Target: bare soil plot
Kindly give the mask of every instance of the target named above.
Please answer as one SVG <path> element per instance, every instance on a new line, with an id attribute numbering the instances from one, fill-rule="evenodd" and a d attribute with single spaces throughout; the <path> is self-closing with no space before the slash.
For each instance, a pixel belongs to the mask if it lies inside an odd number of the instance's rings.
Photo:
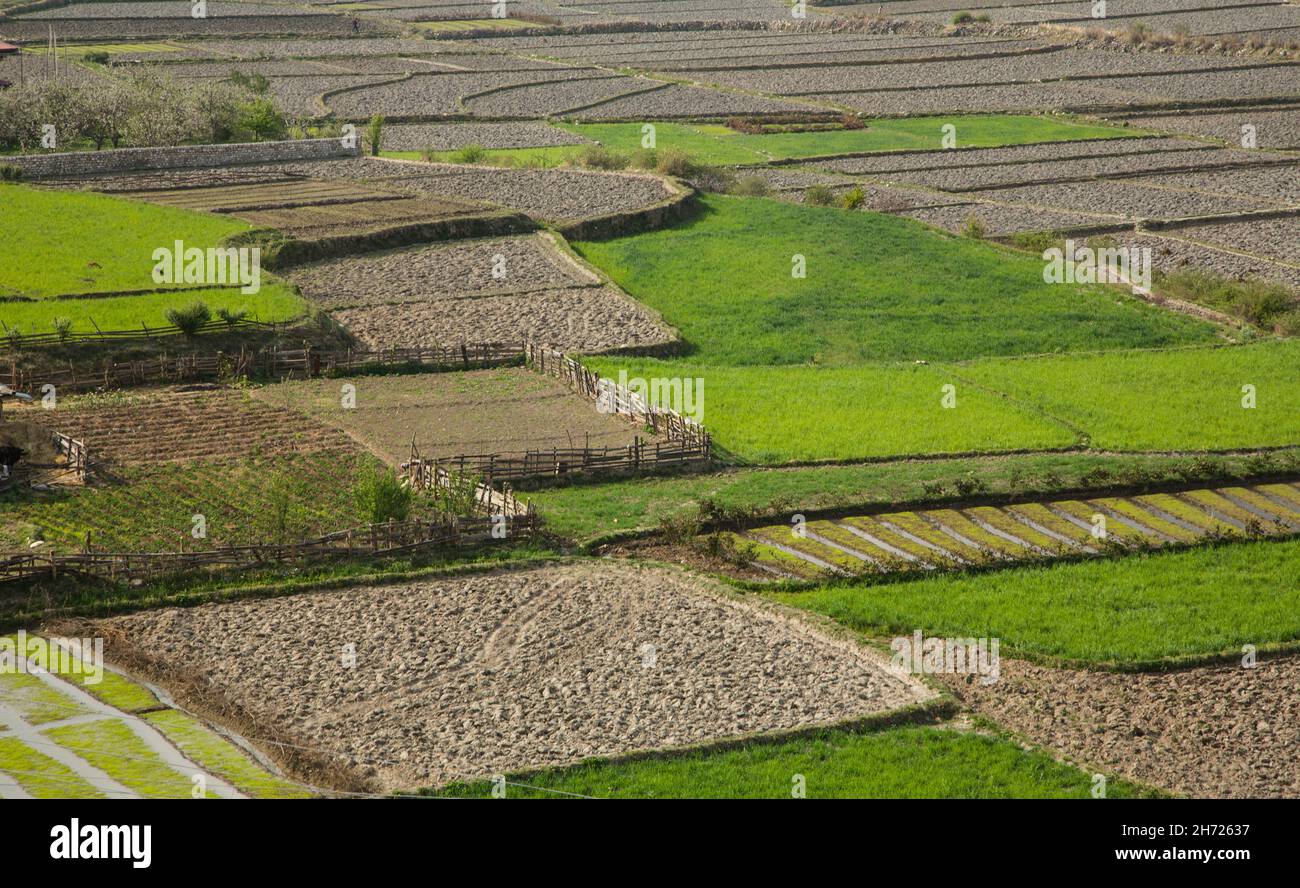
<path id="1" fill-rule="evenodd" d="M 1180 236 L 1216 247 L 1222 247 L 1300 265 L 1300 218 L 1285 218 L 1262 221 L 1245 221 L 1191 226 L 1178 229 L 1174 232 Z"/>
<path id="2" fill-rule="evenodd" d="M 519 210 L 535 218 L 550 222 L 565 222 L 646 207 L 667 200 L 673 194 L 663 180 L 649 174 L 613 173 L 568 169 L 504 169 L 436 164 L 392 164 L 388 166 L 395 186 L 417 193 L 483 201 Z"/>
<path id="3" fill-rule="evenodd" d="M 1046 211 L 1040 208 L 1009 206 L 990 203 L 966 203 L 932 207 L 924 207 L 902 211 L 901 215 L 955 232 L 961 232 L 972 219 L 977 220 L 986 234 L 996 236 L 1020 232 L 1061 230 L 1105 223 L 1106 218 L 1088 214 L 1062 211 Z"/>
<path id="4" fill-rule="evenodd" d="M 1300 165 L 1283 165 L 1237 169 L 1204 169 L 1193 172 L 1143 176 L 1141 180 L 1145 186 L 1175 188 L 1230 195 L 1258 200 L 1264 203 L 1300 207 Z"/>
<path id="5" fill-rule="evenodd" d="M 169 189 L 125 192 L 124 197 L 188 209 L 213 212 L 232 212 L 240 210 L 282 208 L 320 204 L 344 203 L 393 198 L 399 195 L 344 180 L 293 179 L 279 182 L 267 182 L 182 189 Z"/>
<path id="6" fill-rule="evenodd" d="M 348 37 L 334 38 L 273 40 L 252 38 L 231 41 L 209 40 L 199 43 L 184 45 L 232 58 L 250 59 L 263 58 L 323 58 L 337 56 L 378 56 L 403 54 L 420 55 L 436 55 L 455 49 L 434 41 L 391 37 Z"/>
<path id="7" fill-rule="evenodd" d="M 991 685 L 945 679 L 968 704 L 1006 727 L 1080 762 L 1177 792 L 1200 797 L 1300 797 L 1300 749 L 1294 728 L 1300 719 L 1300 656 L 1263 659 L 1252 669 L 1236 663 L 1164 673 L 1114 673 L 1053 669 L 1004 658 L 999 681 Z"/>
<path id="8" fill-rule="evenodd" d="M 1133 246 L 1151 248 L 1152 263 L 1157 270 L 1168 273 L 1189 270 L 1197 270 L 1238 280 L 1251 279 L 1270 281 L 1284 285 L 1300 293 L 1300 269 L 1211 247 L 1174 236 L 1132 235 L 1116 238 L 1117 244 L 1124 247 Z M 1171 235 L 1185 235 L 1184 231 L 1174 230 Z"/>
<path id="9" fill-rule="evenodd" d="M 615 349 L 652 346 L 674 341 L 674 332 L 643 306 L 611 288 L 590 286 L 452 299 L 431 299 L 420 302 L 353 308 L 335 312 L 332 316 L 370 348 L 431 346 L 480 341 L 499 342 L 538 342 L 572 353 L 597 353 Z"/>
<path id="10" fill-rule="evenodd" d="M 321 237 L 333 235 L 356 234 L 392 227 L 482 214 L 486 208 L 461 201 L 431 198 L 412 198 L 325 205 L 304 206 L 286 209 L 241 211 L 234 215 L 259 226 L 271 227 L 297 237 Z"/>
<path id="11" fill-rule="evenodd" d="M 272 35 L 301 36 L 345 36 L 352 33 L 352 26 L 347 16 L 328 14 L 233 16 L 193 18 L 187 13 L 183 18 L 85 19 L 67 19 L 59 22 L 58 31 L 62 37 L 80 40 L 103 40 L 138 37 L 163 38 L 211 36 L 221 38 L 236 36 L 264 37 Z M 6 38 L 25 40 L 38 40 L 48 35 L 49 22 L 35 19 L 6 20 Z M 387 28 L 371 18 L 360 21 L 362 33 L 382 32 Z"/>
<path id="12" fill-rule="evenodd" d="M 1111 181 L 1096 181 L 998 188 L 964 193 L 972 199 L 986 198 L 991 200 L 1054 208 L 1067 212 L 1086 207 L 1089 213 L 1110 215 L 1116 218 L 1132 221 L 1143 219 L 1170 219 L 1201 215 L 1244 212 L 1261 208 L 1258 201 L 1232 197 L 1144 187 L 1141 179 L 1120 179 Z"/>
<path id="13" fill-rule="evenodd" d="M 590 143 L 586 139 L 562 129 L 538 122 L 494 122 L 490 123 L 425 124 L 397 124 L 387 127 L 384 142 L 386 150 L 452 150 L 472 144 L 491 149 L 564 146 Z"/>
<path id="14" fill-rule="evenodd" d="M 288 276 L 310 300 L 328 309 L 426 301 L 567 287 L 592 286 L 599 278 L 568 257 L 560 254 L 542 235 L 531 235 L 454 241 L 321 261 L 293 269 Z"/>
<path id="15" fill-rule="evenodd" d="M 297 410 L 347 433 L 376 455 L 393 465 L 409 459 L 413 437 L 424 457 L 443 457 L 584 446 L 588 439 L 592 446 L 624 446 L 637 437 L 654 437 L 620 418 L 599 413 L 591 403 L 574 394 L 556 380 L 518 367 L 453 373 L 341 378 L 291 382 L 255 390 L 254 398 L 290 411 Z M 344 409 L 342 386 L 355 385 L 356 408 Z"/>
<path id="16" fill-rule="evenodd" d="M 1114 139 L 1092 139 L 1063 143 L 1048 143 L 990 148 L 956 148 L 883 153 L 873 156 L 840 158 L 832 160 L 807 160 L 806 164 L 851 175 L 878 175 L 916 171 L 943 170 L 972 167 L 1050 163 L 1080 158 L 1119 157 L 1208 147 L 1183 139 L 1160 137 L 1121 137 Z"/>
<path id="17" fill-rule="evenodd" d="M 752 96 L 736 93 L 718 91 L 699 87 L 675 84 L 664 88 L 615 99 L 582 110 L 574 115 L 582 119 L 640 118 L 665 119 L 684 117 L 806 112 L 814 109 L 805 103 Z"/>
<path id="18" fill-rule="evenodd" d="M 1265 107 L 1235 110 L 1213 111 L 1186 111 L 1175 114 L 1127 117 L 1123 121 L 1134 127 L 1218 138 L 1233 143 L 1240 143 L 1243 126 L 1254 126 L 1258 146 L 1262 148 L 1300 148 L 1300 108 L 1273 110 Z"/>
<path id="19" fill-rule="evenodd" d="M 474 114 L 487 117 L 512 117 L 533 118 L 558 114 L 572 109 L 593 105 L 637 92 L 661 86 L 663 82 L 619 75 L 570 79 L 557 82 L 514 86 L 475 96 L 468 96 L 462 101 L 465 109 Z"/>
<path id="20" fill-rule="evenodd" d="M 664 568 L 585 563 L 259 601 L 156 611 L 105 621 L 102 627 L 121 640 L 111 654 L 155 658 L 156 668 L 202 679 L 211 695 L 233 701 L 261 728 L 260 733 L 321 750 L 381 790 L 407 789 L 535 767 L 856 717 L 918 703 L 930 695 L 919 684 L 889 671 L 883 657 L 856 645 L 828 639 L 794 617 L 736 602 L 710 582 Z M 341 667 L 339 650 L 356 645 L 356 668 Z M 246 657 L 243 642 L 256 635 L 262 656 Z"/>
<path id="21" fill-rule="evenodd" d="M 326 93 L 338 90 L 362 88 L 387 83 L 397 75 L 370 74 L 366 75 L 353 75 L 336 73 L 306 76 L 270 77 L 270 88 L 278 103 L 285 111 L 300 116 L 313 117 L 323 115 L 329 107 L 324 98 Z"/>
<path id="22" fill-rule="evenodd" d="M 185 0 L 133 0 L 129 2 L 99 2 L 72 3 L 65 6 L 22 14 L 23 19 L 120 19 L 193 18 L 193 5 Z M 217 18 L 251 16 L 313 15 L 320 14 L 306 7 L 245 2 L 225 2 L 221 0 L 210 0 L 206 5 L 207 14 Z"/>
<path id="23" fill-rule="evenodd" d="M 234 459 L 255 454 L 272 455 L 331 452 L 348 453 L 357 449 L 347 436 L 312 419 L 249 397 L 246 393 L 213 386 L 191 386 L 179 388 L 143 390 L 123 395 L 75 399 L 53 410 L 29 408 L 20 411 L 24 419 L 86 442 L 94 459 L 117 464 L 149 464 L 195 460 Z"/>
<path id="24" fill-rule="evenodd" d="M 833 92 L 819 95 L 818 99 L 875 116 L 928 115 L 943 113 L 970 113 L 1056 111 L 1069 109 L 1085 111 L 1094 108 L 1116 108 L 1151 100 L 1151 96 L 1106 86 L 1104 81 L 1067 81 L 1035 84 L 950 86 L 887 92 Z"/>
<path id="25" fill-rule="evenodd" d="M 68 179 L 48 178 L 41 181 L 46 186 L 112 193 L 155 191 L 228 185 L 249 185 L 293 182 L 299 180 L 280 172 L 244 166 L 229 167 L 128 172 L 88 176 Z"/>
<path id="26" fill-rule="evenodd" d="M 889 173 L 888 178 L 948 190 L 962 190 L 1018 184 L 1052 183 L 1091 178 L 1106 179 L 1120 178 L 1135 173 L 1158 173 L 1165 170 L 1182 170 L 1202 167 L 1209 168 L 1267 160 L 1259 157 L 1242 157 L 1246 152 L 1215 148 L 1194 147 L 1183 150 L 1172 150 L 1149 153 L 1118 154 L 1010 165 L 973 166 L 941 170 L 924 170 Z M 1276 206 L 1282 201 L 1249 197 L 1258 203 Z"/>
<path id="27" fill-rule="evenodd" d="M 467 72 L 450 71 L 438 73 L 416 74 L 404 80 L 352 89 L 327 97 L 326 103 L 339 117 L 347 119 L 366 119 L 375 114 L 419 119 L 465 113 L 461 103 L 465 97 L 500 87 L 592 77 L 594 72 L 588 69 L 558 68 L 543 71 Z"/>

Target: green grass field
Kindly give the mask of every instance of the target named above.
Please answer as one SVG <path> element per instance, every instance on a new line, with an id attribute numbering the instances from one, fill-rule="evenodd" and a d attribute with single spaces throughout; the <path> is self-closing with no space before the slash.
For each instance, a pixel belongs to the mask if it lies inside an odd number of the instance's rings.
<path id="1" fill-rule="evenodd" d="M 786 742 L 755 744 L 724 751 L 698 751 L 678 756 L 621 763 L 596 762 L 507 778 L 506 798 L 561 798 L 568 794 L 601 798 L 791 798 L 797 775 L 802 775 L 808 798 L 1090 798 L 1091 776 L 1073 766 L 1056 761 L 1041 751 L 1027 751 L 1009 741 L 980 734 L 930 727 L 903 727 L 863 733 L 835 729 Z M 490 796 L 490 783 L 450 785 L 435 795 L 479 799 Z M 1121 780 L 1110 780 L 1107 787 L 1108 798 L 1127 798 L 1148 794 Z"/>
<path id="2" fill-rule="evenodd" d="M 826 615 L 853 629 L 878 638 L 907 634 L 917 629 L 938 637 L 998 637 L 1005 655 L 1049 657 L 1096 664 L 1144 664 L 1167 658 L 1194 658 L 1239 650 L 1243 644 L 1273 645 L 1300 641 L 1300 539 L 1238 543 L 1177 551 L 1145 553 L 1117 559 L 1016 568 L 976 575 L 950 574 L 913 580 L 862 585 L 834 584 L 807 592 L 773 593 L 780 602 Z"/>
<path id="3" fill-rule="evenodd" d="M 1290 445 L 1300 441 L 1300 341 L 1286 339 L 1232 347 L 1001 360 L 978 361 L 952 370 L 960 377 L 998 390 L 1085 429 L 1094 447 L 1130 450 L 1155 449 L 1221 449 L 1241 447 Z M 1243 386 L 1255 386 L 1255 408 L 1243 408 Z"/>
<path id="4" fill-rule="evenodd" d="M 1162 310 L 1110 288 L 1046 284 L 1042 279 L 1042 260 L 937 231 L 915 222 L 878 214 L 809 207 L 766 199 L 708 196 L 703 215 L 676 227 L 608 241 L 575 243 L 575 248 L 634 296 L 661 312 L 696 350 L 699 361 L 713 365 L 794 364 L 852 365 L 870 361 L 961 360 L 981 356 L 1210 342 L 1214 327 Z M 794 253 L 806 258 L 806 278 L 792 278 Z"/>
<path id="5" fill-rule="evenodd" d="M 214 312 L 221 307 L 244 311 L 262 321 L 283 321 L 302 315 L 306 305 L 287 285 L 264 273 L 259 293 L 245 295 L 236 287 L 194 291 L 78 299 L 54 299 L 50 297 L 116 293 L 167 288 L 153 281 L 154 251 L 182 240 L 186 248 L 218 246 L 226 237 L 250 230 L 251 225 L 226 216 L 198 213 L 91 193 L 52 190 L 0 184 L 0 206 L 18 218 L 38 220 L 39 224 L 12 226 L 0 243 L 0 297 L 22 297 L 38 301 L 2 302 L 5 326 L 26 333 L 51 333 L 56 318 L 71 319 L 73 331 L 93 332 L 95 323 L 103 330 L 166 325 L 165 310 L 203 299 Z"/>
<path id="6" fill-rule="evenodd" d="M 704 421 L 721 449 L 742 462 L 767 463 L 1070 447 L 1091 438 L 1094 445 L 1130 450 L 1188 447 L 1213 449 L 1295 443 L 1297 410 L 1285 418 L 1287 382 L 1295 390 L 1296 363 L 1283 345 L 1138 353 L 1123 351 L 1214 344 L 1215 326 L 1150 305 L 1116 288 L 1044 284 L 1041 260 L 888 216 L 796 205 L 763 199 L 708 196 L 703 213 L 679 226 L 618 239 L 574 244 L 581 254 L 682 332 L 688 355 L 670 360 L 591 358 L 591 365 L 607 376 L 702 378 L 705 386 Z M 1271 410 L 1229 412 L 1219 388 L 1239 377 L 1269 393 Z M 1114 355 L 991 360 L 1000 357 L 1111 350 Z M 806 278 L 791 277 L 793 253 L 805 259 Z M 954 386 L 956 408 L 940 407 L 944 385 Z M 1149 435 L 1126 434 L 1131 425 L 1152 429 Z"/>
<path id="7" fill-rule="evenodd" d="M 950 123 L 956 127 L 960 147 L 986 147 L 1093 138 L 1124 137 L 1141 134 L 1136 130 L 1069 122 L 1034 116 L 999 115 L 964 116 L 866 120 L 866 129 L 803 133 L 743 134 L 719 124 L 688 124 L 655 122 L 655 147 L 659 150 L 674 149 L 688 152 L 697 162 L 724 165 L 762 163 L 770 160 L 835 154 L 913 149 L 941 149 L 942 125 Z M 634 152 L 642 148 L 643 123 L 585 124 L 558 124 L 573 133 L 598 142 L 615 151 Z"/>
<path id="8" fill-rule="evenodd" d="M 585 363 L 616 380 L 620 370 L 626 370 L 630 379 L 676 377 L 703 380 L 703 421 L 717 443 L 743 461 L 767 464 L 820 460 L 1031 449 L 1062 449 L 1076 444 L 1077 436 L 1069 428 L 976 387 L 956 385 L 956 408 L 943 408 L 943 386 L 956 381 L 943 367 L 904 364 L 822 368 L 804 365 L 748 367 L 704 366 L 684 360 L 591 359 Z"/>

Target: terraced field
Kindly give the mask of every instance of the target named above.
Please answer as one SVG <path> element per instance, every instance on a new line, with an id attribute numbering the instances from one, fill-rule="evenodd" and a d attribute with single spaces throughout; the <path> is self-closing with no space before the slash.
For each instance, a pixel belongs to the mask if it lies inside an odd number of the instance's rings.
<path id="1" fill-rule="evenodd" d="M 159 701 L 146 687 L 119 673 L 104 671 L 101 664 L 74 654 L 69 672 L 28 671 L 25 657 L 20 671 L 0 672 L 0 720 L 5 730 L 0 736 L 0 799 L 42 798 L 305 798 L 312 791 L 267 770 L 266 764 L 249 756 L 242 748 L 185 713 Z M 44 648 L 47 639 L 29 639 Z"/>
<path id="2" fill-rule="evenodd" d="M 1191 544 L 1209 538 L 1243 538 L 1256 535 L 1289 535 L 1300 532 L 1300 487 L 1290 483 L 1194 490 L 1179 493 L 1034 502 L 1006 506 L 890 512 L 760 527 L 734 536 L 740 557 L 781 576 L 807 578 L 822 576 L 986 566 L 999 563 L 1106 554 L 1126 550 Z"/>

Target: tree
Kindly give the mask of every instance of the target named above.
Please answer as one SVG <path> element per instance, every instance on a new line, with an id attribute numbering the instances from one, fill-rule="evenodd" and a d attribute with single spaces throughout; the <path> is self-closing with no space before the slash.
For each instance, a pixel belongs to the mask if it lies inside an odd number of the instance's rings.
<path id="1" fill-rule="evenodd" d="M 379 156 L 384 139 L 384 127 L 385 121 L 383 116 L 376 114 L 371 117 L 367 129 L 367 140 L 370 146 L 372 156 Z"/>
<path id="2" fill-rule="evenodd" d="M 287 123 L 284 115 L 270 98 L 258 97 L 240 104 L 237 125 L 241 135 L 245 134 L 254 141 L 272 140 L 284 138 L 287 132 Z"/>

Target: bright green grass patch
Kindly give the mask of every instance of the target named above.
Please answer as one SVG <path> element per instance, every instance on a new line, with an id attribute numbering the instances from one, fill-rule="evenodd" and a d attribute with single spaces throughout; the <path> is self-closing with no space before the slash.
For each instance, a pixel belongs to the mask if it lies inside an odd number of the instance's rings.
<path id="1" fill-rule="evenodd" d="M 1225 456 L 1209 461 L 1189 457 L 1084 453 L 1033 454 L 926 461 L 905 461 L 774 469 L 751 469 L 586 483 L 523 492 L 541 511 L 549 531 L 583 543 L 616 532 L 655 529 L 665 520 L 698 515 L 699 504 L 708 501 L 724 509 L 770 515 L 892 504 L 897 505 L 960 495 L 960 484 L 990 494 L 1049 495 L 1070 488 L 1203 480 L 1221 482 L 1264 472 L 1300 471 L 1300 451 L 1288 451 L 1262 462 L 1251 456 Z"/>
<path id="2" fill-rule="evenodd" d="M 0 671 L 0 702 L 14 708 L 25 722 L 38 725 L 83 715 L 90 714 L 90 710 L 51 687 L 34 674 Z"/>
<path id="3" fill-rule="evenodd" d="M 153 725 L 178 747 L 183 754 L 208 772 L 220 777 L 245 794 L 255 798 L 307 798 L 312 794 L 298 785 L 274 776 L 255 764 L 232 744 L 186 714 L 175 710 L 169 709 L 144 715 L 144 720 Z"/>
<path id="4" fill-rule="evenodd" d="M 109 551 L 174 551 L 182 545 L 193 549 L 192 515 L 203 514 L 207 520 L 207 545 L 238 545 L 262 542 L 293 542 L 364 523 L 352 482 L 364 471 L 372 471 L 379 463 L 369 455 L 314 454 L 224 462 L 201 462 L 120 467 L 115 483 L 47 493 L 18 490 L 0 494 L 0 549 L 25 548 L 37 531 L 54 547 L 78 547 L 90 532 L 96 546 Z M 429 502 L 419 499 L 420 514 L 431 514 Z"/>
<path id="5" fill-rule="evenodd" d="M 133 713 L 159 706 L 159 700 L 145 687 L 121 675 L 105 669 L 96 684 L 88 682 L 89 676 L 78 674 L 67 675 L 58 673 L 62 677 L 106 704 L 124 712 Z"/>
<path id="6" fill-rule="evenodd" d="M 704 198 L 705 212 L 680 226 L 607 241 L 575 243 L 576 249 L 636 298 L 658 310 L 698 352 L 695 360 L 715 365 L 818 363 L 828 365 L 904 360 L 958 360 L 981 356 L 1170 345 L 1211 341 L 1213 326 L 1154 307 L 1112 288 L 1045 284 L 1040 259 L 947 234 L 909 220 L 877 214 L 811 207 L 764 199 L 711 196 Z M 806 278 L 792 278 L 793 255 L 806 257 Z"/>
<path id="7" fill-rule="evenodd" d="M 0 771 L 9 774 L 32 798 L 51 799 L 81 799 L 104 798 L 104 795 L 60 762 L 37 751 L 16 738 L 0 735 Z"/>
<path id="8" fill-rule="evenodd" d="M 234 312 L 243 312 L 248 319 L 269 322 L 289 321 L 303 316 L 307 309 L 303 300 L 286 285 L 277 282 L 263 284 L 259 293 L 245 295 L 236 287 L 124 296 L 0 303 L 0 316 L 6 328 L 26 334 L 45 334 L 57 332 L 54 325 L 59 318 L 71 321 L 70 332 L 91 333 L 97 331 L 142 329 L 142 324 L 152 328 L 170 326 L 166 314 L 169 309 L 183 309 L 198 301 L 206 303 L 216 321 L 218 310 L 224 308 Z"/>
<path id="9" fill-rule="evenodd" d="M 1144 553 L 1113 559 L 1020 568 L 975 575 L 956 574 L 870 585 L 828 585 L 812 591 L 773 594 L 781 602 L 823 614 L 872 637 L 909 634 L 917 629 L 936 637 L 1000 637 L 1004 653 L 1055 657 L 1100 664 L 1135 664 L 1170 658 L 1206 656 L 1239 649 L 1244 644 L 1267 645 L 1300 640 L 1300 539 L 1242 543 L 1169 552 Z"/>
<path id="10" fill-rule="evenodd" d="M 1076 436 L 1067 428 L 1015 404 L 971 386 L 957 388 L 957 408 L 942 408 L 943 386 L 954 378 L 939 367 L 914 365 L 818 368 L 804 365 L 787 367 L 708 367 L 683 361 L 592 359 L 587 363 L 602 374 L 618 379 L 622 369 L 632 378 L 680 377 L 703 380 L 703 420 L 718 446 L 744 461 L 764 463 L 1006 450 L 1064 448 L 1074 445 Z"/>
<path id="11" fill-rule="evenodd" d="M 699 751 L 679 756 L 622 763 L 596 762 L 519 776 L 512 781 L 540 789 L 508 785 L 507 798 L 560 798 L 559 792 L 605 798 L 791 798 L 793 774 L 805 776 L 807 798 L 1090 798 L 1091 776 L 1040 751 L 1027 751 L 1007 740 L 931 727 L 903 727 L 867 733 L 833 730 L 783 743 L 757 744 L 719 752 Z M 489 797 L 490 783 L 448 786 L 438 795 L 462 797 Z M 1144 793 L 1122 780 L 1108 782 L 1108 798 L 1133 797 Z"/>
<path id="12" fill-rule="evenodd" d="M 916 149 L 941 149 L 942 125 L 950 123 L 956 126 L 960 147 L 987 147 L 1096 138 L 1119 138 L 1141 135 L 1140 131 L 1031 116 L 997 115 L 868 120 L 866 129 L 799 133 L 743 134 L 722 126 L 655 122 L 655 148 L 687 151 L 697 162 L 722 165 L 761 163 L 776 159 L 850 153 Z M 642 149 L 643 123 L 584 124 L 558 124 L 570 132 L 600 142 L 613 151 L 634 152 Z"/>
<path id="13" fill-rule="evenodd" d="M 250 224 L 222 215 L 208 214 L 126 200 L 96 193 L 63 191 L 15 185 L 0 185 L 0 215 L 25 222 L 7 226 L 5 238 L 0 238 L 0 295 L 15 294 L 41 298 L 57 295 L 157 289 L 152 277 L 154 250 L 160 247 L 172 248 L 175 240 L 183 240 L 187 248 L 217 246 L 223 238 L 249 230 Z"/>
<path id="14" fill-rule="evenodd" d="M 998 390 L 1066 420 L 1089 433 L 1093 447 L 1134 450 L 1151 449 L 1217 449 L 1286 445 L 1300 441 L 1300 340 L 1262 342 L 1244 346 L 1152 352 L 979 361 L 952 370 L 961 377 Z M 1256 407 L 1243 408 L 1243 386 L 1254 386 Z"/>
<path id="15" fill-rule="evenodd" d="M 44 735 L 71 751 L 121 784 L 147 798 L 190 798 L 193 785 L 190 775 L 174 771 L 126 725 L 117 719 L 106 719 L 102 721 L 63 726 L 46 731 Z M 205 797 L 217 798 L 210 790 Z"/>

